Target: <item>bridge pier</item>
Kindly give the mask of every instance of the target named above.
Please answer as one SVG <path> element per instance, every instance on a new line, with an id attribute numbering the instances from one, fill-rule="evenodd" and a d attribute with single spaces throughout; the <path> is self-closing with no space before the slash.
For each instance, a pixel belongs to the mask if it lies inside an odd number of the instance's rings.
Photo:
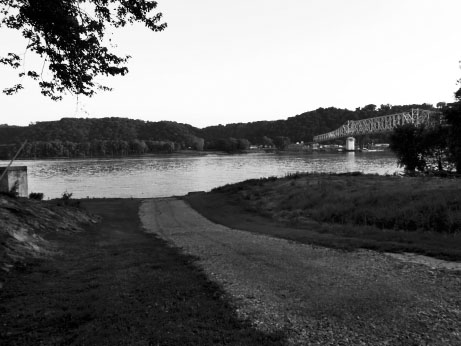
<path id="1" fill-rule="evenodd" d="M 355 151 L 355 138 L 353 137 L 347 137 L 346 142 L 346 151 Z"/>

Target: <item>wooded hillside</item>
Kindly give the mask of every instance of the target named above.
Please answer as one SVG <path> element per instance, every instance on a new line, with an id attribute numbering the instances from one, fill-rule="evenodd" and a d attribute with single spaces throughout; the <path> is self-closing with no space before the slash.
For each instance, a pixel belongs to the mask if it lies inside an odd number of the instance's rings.
<path id="1" fill-rule="evenodd" d="M 303 113 L 289 118 L 285 120 L 269 121 L 262 121 L 247 123 L 238 123 L 208 127 L 201 130 L 201 136 L 207 140 L 214 140 L 217 138 L 224 138 L 231 137 L 248 139 L 252 144 L 264 144 L 263 136 L 274 139 L 278 136 L 282 136 L 290 138 L 292 142 L 311 142 L 314 136 L 334 130 L 343 124 L 348 120 L 357 120 L 385 115 L 398 113 L 418 108 L 423 109 L 433 109 L 433 106 L 428 104 L 417 104 L 400 106 L 382 105 L 379 108 L 371 104 L 362 108 L 358 108 L 354 111 L 346 109 L 340 109 L 332 107 L 328 108 L 320 108 L 316 110 Z"/>
<path id="2" fill-rule="evenodd" d="M 252 144 L 272 144 L 303 141 L 308 142 L 312 141 L 313 136 L 336 129 L 348 120 L 355 120 L 408 111 L 413 108 L 432 109 L 430 104 L 397 106 L 381 105 L 379 108 L 371 104 L 354 111 L 329 107 L 307 112 L 283 120 L 254 122 L 212 126 L 201 129 L 185 124 L 168 121 L 153 122 L 123 118 L 104 118 L 100 119 L 78 118 L 64 118 L 58 121 L 38 122 L 25 127 L 0 125 L 0 158 L 9 158 L 19 147 L 20 143 L 27 139 L 28 143 L 20 157 L 73 157 L 127 155 L 137 155 L 147 153 L 172 152 L 180 149 L 189 148 L 197 150 L 210 149 L 222 150 L 231 152 L 245 150 Z"/>

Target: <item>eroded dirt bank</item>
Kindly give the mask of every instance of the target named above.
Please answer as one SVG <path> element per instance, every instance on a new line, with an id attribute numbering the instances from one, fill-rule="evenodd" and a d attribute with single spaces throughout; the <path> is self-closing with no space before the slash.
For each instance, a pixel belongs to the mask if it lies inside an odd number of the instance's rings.
<path id="1" fill-rule="evenodd" d="M 348 252 L 313 246 L 232 229 L 212 223 L 190 208 L 184 201 L 169 198 L 165 199 L 145 200 L 140 207 L 140 216 L 145 229 L 159 236 L 182 249 L 184 253 L 199 257 L 198 262 L 210 278 L 221 285 L 233 298 L 240 316 L 249 318 L 258 329 L 265 332 L 282 331 L 288 335 L 290 344 L 309 345 L 461 345 L 461 300 L 459 294 L 461 287 L 461 277 L 458 271 L 433 270 L 426 266 L 405 262 L 371 251 L 360 251 Z"/>

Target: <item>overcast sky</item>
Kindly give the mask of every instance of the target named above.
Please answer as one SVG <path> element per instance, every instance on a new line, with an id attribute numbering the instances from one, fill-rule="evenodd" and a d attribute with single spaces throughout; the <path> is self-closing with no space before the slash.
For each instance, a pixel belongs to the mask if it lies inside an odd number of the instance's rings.
<path id="1" fill-rule="evenodd" d="M 282 119 L 322 107 L 332 107 L 353 109 L 369 104 L 399 104 L 451 102 L 460 77 L 461 41 L 461 0 L 282 0 L 158 0 L 160 10 L 169 26 L 164 32 L 154 33 L 139 25 L 114 32 L 113 38 L 118 44 L 117 51 L 133 56 L 128 65 L 130 74 L 105 80 L 105 84 L 115 89 L 111 92 L 101 92 L 92 98 L 66 96 L 62 102 L 54 102 L 41 95 L 37 86 L 24 80 L 26 89 L 14 96 L 0 95 L 0 123 L 27 125 L 32 122 L 59 119 L 63 117 L 99 117 L 116 116 L 153 121 L 168 120 L 186 123 L 199 127 L 239 122 Z M 27 43 L 16 33 L 0 28 L 0 57 L 11 51 L 23 55 Z M 0 90 L 18 83 L 16 72 L 0 66 Z M 26 68 L 42 63 L 30 53 L 26 55 Z"/>

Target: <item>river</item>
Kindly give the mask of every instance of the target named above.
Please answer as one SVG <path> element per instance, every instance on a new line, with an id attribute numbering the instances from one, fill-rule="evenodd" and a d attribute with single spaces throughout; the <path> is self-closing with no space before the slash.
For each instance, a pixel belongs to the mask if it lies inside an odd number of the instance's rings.
<path id="1" fill-rule="evenodd" d="M 293 154 L 253 153 L 237 155 L 223 155 L 213 154 L 193 155 L 181 154 L 120 158 L 76 159 L 42 160 L 23 160 L 15 162 L 15 165 L 24 165 L 28 167 L 29 192 L 43 192 L 46 198 L 58 198 L 66 191 L 73 194 L 74 198 L 99 197 L 132 197 L 137 198 L 160 197 L 186 194 L 191 191 L 207 191 L 215 187 L 248 179 L 272 176 L 283 176 L 288 173 L 303 172 L 345 172 L 360 171 L 366 173 L 391 174 L 400 170 L 397 166 L 395 156 L 389 152 L 382 152 L 352 153 L 325 153 Z M 0 161 L 0 166 L 5 166 L 8 161 Z"/>

